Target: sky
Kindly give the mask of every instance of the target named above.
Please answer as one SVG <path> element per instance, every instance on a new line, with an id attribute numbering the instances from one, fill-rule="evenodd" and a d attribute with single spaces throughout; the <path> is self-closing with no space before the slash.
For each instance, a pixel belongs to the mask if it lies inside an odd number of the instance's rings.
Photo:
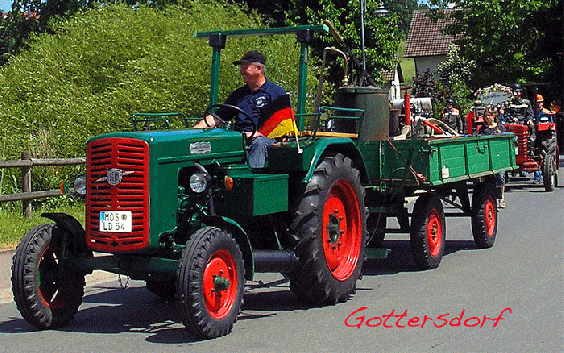
<path id="1" fill-rule="evenodd" d="M 429 0 L 418 0 L 418 4 L 421 5 L 425 4 L 429 5 Z M 447 6 L 448 7 L 452 8 L 456 4 L 449 2 Z M 3 1 L 5 0 L 1 0 Z"/>
<path id="2" fill-rule="evenodd" d="M 0 10 L 3 12 L 9 12 L 11 11 L 12 1 L 13 0 L 0 0 Z"/>

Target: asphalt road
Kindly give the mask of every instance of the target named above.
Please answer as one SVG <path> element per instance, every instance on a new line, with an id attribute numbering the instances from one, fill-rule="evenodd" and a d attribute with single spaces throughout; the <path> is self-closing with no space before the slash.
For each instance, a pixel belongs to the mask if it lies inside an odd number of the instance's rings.
<path id="1" fill-rule="evenodd" d="M 12 300 L 5 296 L 0 302 L 0 351 L 161 352 L 177 351 L 192 352 L 378 352 L 564 352 L 563 282 L 564 278 L 563 239 L 564 187 L 547 194 L 541 186 L 533 186 L 528 182 L 512 182 L 506 196 L 507 208 L 500 212 L 498 236 L 493 249 L 476 250 L 471 234 L 470 221 L 466 218 L 447 218 L 447 249 L 441 265 L 436 270 L 418 271 L 412 259 L 407 235 L 394 235 L 386 238 L 384 245 L 392 250 L 387 260 L 368 260 L 363 269 L 363 278 L 358 284 L 358 291 L 348 302 L 321 308 L 307 308 L 297 302 L 289 289 L 289 285 L 281 276 L 273 274 L 258 275 L 255 282 L 248 283 L 242 312 L 230 335 L 214 340 L 200 341 L 188 335 L 182 325 L 177 304 L 162 301 L 145 289 L 142 282 L 133 281 L 124 290 L 114 278 L 92 277 L 87 286 L 83 305 L 69 326 L 60 330 L 37 332 L 21 318 Z M 8 284 L 10 253 L 0 254 L 0 295 Z"/>

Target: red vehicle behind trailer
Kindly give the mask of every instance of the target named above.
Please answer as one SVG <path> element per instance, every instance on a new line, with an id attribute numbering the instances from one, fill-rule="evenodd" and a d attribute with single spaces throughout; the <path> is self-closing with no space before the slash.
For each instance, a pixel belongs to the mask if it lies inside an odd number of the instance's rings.
<path id="1" fill-rule="evenodd" d="M 550 114 L 540 114 L 536 104 L 537 99 L 543 96 L 537 95 L 539 87 L 547 87 L 547 84 L 530 84 L 516 85 L 520 90 L 522 85 L 528 89 L 522 97 L 530 97 L 535 104 L 529 107 L 531 116 L 526 116 L 527 104 L 529 104 L 526 100 L 522 100 L 524 104 L 516 107 L 513 100 L 512 89 L 501 85 L 495 84 L 479 90 L 475 93 L 484 107 L 490 105 L 496 108 L 504 118 L 502 122 L 506 131 L 514 133 L 516 144 L 515 150 L 516 162 L 519 168 L 512 173 L 517 174 L 530 173 L 542 175 L 543 185 L 546 191 L 552 191 L 558 185 L 559 149 L 557 142 L 557 126 Z M 472 128 L 469 121 L 468 134 L 475 132 Z M 480 122 L 474 120 L 475 124 Z"/>

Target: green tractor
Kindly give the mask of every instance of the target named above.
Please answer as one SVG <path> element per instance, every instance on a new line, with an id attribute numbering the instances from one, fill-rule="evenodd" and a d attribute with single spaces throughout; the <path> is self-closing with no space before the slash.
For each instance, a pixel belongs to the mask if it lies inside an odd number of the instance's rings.
<path id="1" fill-rule="evenodd" d="M 415 262 L 421 268 L 437 268 L 444 253 L 446 229 L 442 200 L 446 202 L 454 195 L 460 197 L 460 213 L 471 218 L 474 238 L 478 247 L 491 247 L 497 234 L 497 209 L 495 203 L 494 174 L 516 168 L 512 134 L 486 137 L 433 136 L 389 136 L 389 106 L 386 93 L 372 87 L 342 87 L 336 95 L 336 107 L 321 107 L 311 114 L 306 113 L 305 83 L 308 49 L 314 32 L 329 33 L 328 25 L 310 25 L 288 28 L 206 32 L 195 35 L 208 40 L 213 49 L 210 106 L 217 105 L 220 54 L 227 38 L 240 36 L 295 33 L 301 47 L 296 115 L 300 132 L 269 147 L 267 168 L 256 170 L 248 167 L 246 137 L 228 128 L 191 129 L 191 120 L 180 114 L 135 114 L 134 131 L 109 133 L 91 138 L 87 145 L 87 174 L 75 184 L 86 193 L 86 221 L 84 226 L 68 214 L 52 213 L 42 215 L 55 222 L 34 227 L 22 239 L 13 257 L 12 286 L 16 304 L 23 318 L 38 329 L 62 327 L 72 319 L 82 302 L 86 274 L 99 269 L 145 281 L 148 290 L 163 298 L 179 300 L 184 325 L 191 334 L 206 339 L 229 334 L 240 312 L 245 282 L 261 272 L 283 273 L 289 278 L 291 291 L 301 300 L 312 305 L 330 305 L 345 301 L 354 293 L 366 257 L 386 257 L 387 251 L 378 247 L 384 238 L 388 217 L 398 217 L 401 232 L 410 234 Z M 185 129 L 138 130 L 138 123 L 168 122 L 178 118 L 185 119 Z M 416 198 L 413 214 L 409 214 L 405 203 L 408 196 Z M 313 117 L 313 129 L 307 132 L 304 128 L 306 116 Z M 473 185 L 472 203 L 468 195 L 468 185 Z M 328 131 L 327 125 L 343 131 Z"/>

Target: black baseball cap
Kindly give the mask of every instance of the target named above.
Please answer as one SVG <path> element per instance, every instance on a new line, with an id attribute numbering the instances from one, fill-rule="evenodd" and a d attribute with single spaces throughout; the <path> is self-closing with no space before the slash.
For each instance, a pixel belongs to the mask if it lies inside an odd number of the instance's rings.
<path id="1" fill-rule="evenodd" d="M 512 88 L 513 88 L 513 91 L 522 91 L 522 87 L 521 84 L 514 84 Z"/>
<path id="2" fill-rule="evenodd" d="M 264 55 L 259 52 L 255 50 L 251 50 L 251 51 L 246 52 L 241 59 L 233 62 L 233 65 L 239 65 L 243 63 L 247 63 L 256 62 L 262 63 L 264 66 L 266 63 L 266 59 Z"/>

